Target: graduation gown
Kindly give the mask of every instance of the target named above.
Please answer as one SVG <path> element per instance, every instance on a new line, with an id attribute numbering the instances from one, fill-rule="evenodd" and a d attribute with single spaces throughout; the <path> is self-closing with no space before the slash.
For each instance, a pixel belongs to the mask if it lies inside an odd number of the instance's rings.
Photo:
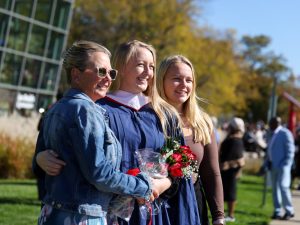
<path id="1" fill-rule="evenodd" d="M 138 162 L 134 155 L 134 152 L 139 149 L 146 148 L 151 148 L 158 152 L 164 143 L 164 136 L 160 121 L 154 110 L 149 103 L 143 106 L 138 110 L 117 101 L 109 97 L 104 98 L 99 100 L 96 103 L 100 105 L 105 109 L 110 128 L 113 130 L 122 147 L 122 161 L 120 170 L 125 173 L 130 169 L 138 167 Z M 161 211 L 158 215 L 152 215 L 152 225 L 200 225 L 198 209 L 193 185 L 191 180 L 181 179 L 179 185 L 178 190 L 175 195 L 170 198 L 162 200 L 167 204 L 162 204 Z M 136 202 L 135 208 L 129 222 L 120 219 L 119 221 L 120 225 L 149 225 L 149 219 L 140 218 L 139 207 Z"/>

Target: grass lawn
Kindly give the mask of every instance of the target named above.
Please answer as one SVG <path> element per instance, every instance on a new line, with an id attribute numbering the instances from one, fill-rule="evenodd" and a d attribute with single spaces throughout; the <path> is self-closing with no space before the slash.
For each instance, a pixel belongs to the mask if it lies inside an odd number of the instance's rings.
<path id="1" fill-rule="evenodd" d="M 227 224 L 238 225 L 265 225 L 269 224 L 270 220 L 270 215 L 271 217 L 273 211 L 271 191 L 269 189 L 266 196 L 266 201 L 264 206 L 262 206 L 263 192 L 263 177 L 252 176 L 243 174 L 238 183 L 238 191 L 237 204 L 235 214 L 236 222 L 232 223 L 227 222 Z M 225 214 L 226 212 L 227 206 L 225 203 Z"/>
<path id="2" fill-rule="evenodd" d="M 1 179 L 0 182 L 0 225 L 28 225 L 37 224 L 37 218 L 39 214 L 40 208 L 40 204 L 37 198 L 37 191 L 36 182 L 33 180 L 5 180 Z"/>
<path id="3" fill-rule="evenodd" d="M 26 225 L 37 224 L 37 219 L 40 209 L 40 205 L 37 199 L 37 193 L 36 182 L 33 180 L 0 180 L 0 225 Z M 241 225 L 267 225 L 270 220 L 269 218 L 272 212 L 271 195 L 269 192 L 267 195 L 267 200 L 264 207 L 261 206 L 262 201 L 263 179 L 262 177 L 250 176 L 244 174 L 238 184 L 238 201 L 236 209 L 236 223 L 228 223 L 226 224 Z"/>

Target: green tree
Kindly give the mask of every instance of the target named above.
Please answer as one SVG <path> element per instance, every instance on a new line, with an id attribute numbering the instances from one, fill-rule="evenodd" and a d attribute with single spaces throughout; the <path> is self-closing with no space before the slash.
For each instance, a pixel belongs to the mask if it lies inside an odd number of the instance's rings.
<path id="1" fill-rule="evenodd" d="M 250 86 L 253 94 L 247 96 L 248 113 L 244 115 L 250 120 L 256 121 L 260 119 L 267 120 L 267 113 L 268 113 L 270 97 L 276 93 L 277 93 L 277 87 L 281 85 L 281 79 L 285 76 L 287 71 L 289 70 L 286 64 L 285 60 L 282 56 L 278 56 L 271 52 L 264 53 L 265 48 L 270 44 L 271 40 L 270 38 L 264 35 L 260 35 L 252 37 L 248 36 L 244 36 L 241 41 L 244 47 L 241 52 L 243 58 L 246 64 L 247 72 L 245 76 L 247 83 L 243 84 Z"/>
<path id="2" fill-rule="evenodd" d="M 284 87 L 282 78 L 287 78 L 286 66 L 283 58 L 269 53 L 264 52 L 272 40 L 264 35 L 252 36 L 244 36 L 241 41 L 236 40 L 234 30 L 218 31 L 208 27 L 199 27 L 194 18 L 201 19 L 201 4 L 208 0 L 167 0 L 163 1 L 157 0 L 134 1 L 130 0 L 103 0 L 99 1 L 89 0 L 76 0 L 69 38 L 69 44 L 80 39 L 94 40 L 106 46 L 113 52 L 117 45 L 128 40 L 136 39 L 144 41 L 153 45 L 157 51 L 158 62 L 163 58 L 172 54 L 181 54 L 187 56 L 192 62 L 196 70 L 197 95 L 207 100 L 208 104 L 200 104 L 209 112 L 218 116 L 222 115 L 226 117 L 233 115 L 243 116 L 251 120 L 266 119 L 273 78 L 279 76 L 278 88 Z"/>
<path id="3" fill-rule="evenodd" d="M 222 113 L 229 114 L 232 110 L 239 111 L 245 107 L 245 103 L 237 88 L 240 82 L 240 73 L 239 62 L 233 50 L 235 44 L 232 35 L 226 33 L 224 38 L 221 40 L 212 35 L 213 32 L 201 28 L 195 23 L 194 18 L 201 16 L 201 9 L 198 1 L 188 0 L 168 0 L 164 1 L 156 0 L 137 1 L 123 0 L 104 0 L 96 2 L 92 0 L 77 0 L 73 17 L 70 35 L 69 42 L 80 39 L 85 39 L 94 40 L 106 46 L 112 50 L 120 43 L 132 39 L 138 39 L 150 43 L 157 49 L 158 57 L 158 63 L 162 58 L 172 54 L 182 54 L 188 57 L 193 63 L 196 69 L 197 81 L 197 89 L 198 95 L 208 100 L 209 104 L 202 106 L 210 112 L 216 115 Z"/>
<path id="4" fill-rule="evenodd" d="M 192 0 L 184 0 L 180 1 L 174 0 L 168 0 L 164 1 L 156 0 L 134 1 L 128 0 L 104 0 L 100 1 L 88 0 L 77 0 L 75 7 L 70 34 L 70 42 L 82 38 L 96 41 L 103 44 L 111 50 L 115 49 L 116 45 L 129 40 L 136 39 L 151 43 L 162 54 L 179 45 L 186 40 L 191 29 L 193 23 L 191 18 L 196 14 L 197 8 Z"/>
<path id="5" fill-rule="evenodd" d="M 231 31 L 223 32 L 218 32 L 214 30 L 202 28 L 195 35 L 194 40 L 192 45 L 189 45 L 189 49 L 187 54 L 194 64 L 197 75 L 197 92 L 200 97 L 203 97 L 208 100 L 208 105 L 204 107 L 212 114 L 226 117 L 240 114 L 240 112 L 244 110 L 246 106 L 243 96 L 239 88 L 241 82 L 241 75 L 243 72 L 240 59 L 236 54 L 234 50 L 236 44 L 235 33 Z"/>

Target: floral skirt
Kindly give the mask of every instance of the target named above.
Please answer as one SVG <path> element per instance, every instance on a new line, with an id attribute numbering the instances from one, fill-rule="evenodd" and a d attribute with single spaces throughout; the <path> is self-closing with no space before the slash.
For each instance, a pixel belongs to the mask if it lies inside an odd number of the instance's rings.
<path id="1" fill-rule="evenodd" d="M 38 219 L 38 225 L 51 225 L 55 224 L 66 225 L 107 225 L 107 222 L 105 217 L 96 217 L 84 215 L 68 211 L 66 211 L 54 208 L 52 206 L 46 205 L 42 208 L 40 215 Z"/>

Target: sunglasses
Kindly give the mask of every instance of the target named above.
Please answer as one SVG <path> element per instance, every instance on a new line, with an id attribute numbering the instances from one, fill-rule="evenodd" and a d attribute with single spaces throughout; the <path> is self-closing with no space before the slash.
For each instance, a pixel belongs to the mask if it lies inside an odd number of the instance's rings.
<path id="1" fill-rule="evenodd" d="M 99 68 L 98 71 L 98 76 L 104 78 L 108 73 L 109 75 L 111 79 L 111 80 L 115 80 L 117 76 L 118 72 L 118 71 L 114 69 L 108 70 L 105 68 Z"/>

